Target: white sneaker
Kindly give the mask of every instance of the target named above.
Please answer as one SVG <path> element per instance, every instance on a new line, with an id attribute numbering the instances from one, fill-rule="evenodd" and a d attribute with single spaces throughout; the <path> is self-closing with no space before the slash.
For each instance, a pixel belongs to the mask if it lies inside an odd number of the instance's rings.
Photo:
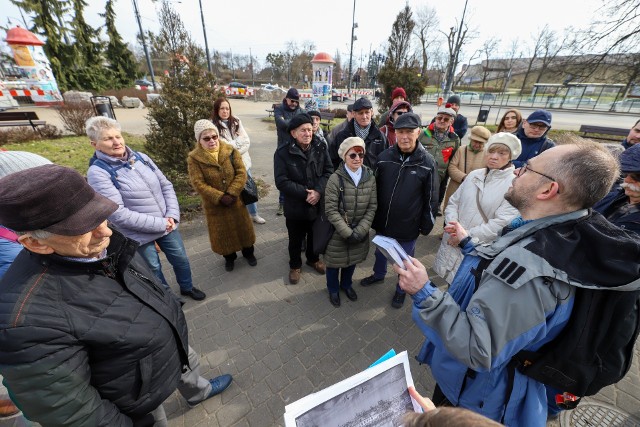
<path id="1" fill-rule="evenodd" d="M 265 219 L 261 217 L 257 214 L 252 216 L 253 221 L 258 224 L 263 224 L 267 221 Z"/>

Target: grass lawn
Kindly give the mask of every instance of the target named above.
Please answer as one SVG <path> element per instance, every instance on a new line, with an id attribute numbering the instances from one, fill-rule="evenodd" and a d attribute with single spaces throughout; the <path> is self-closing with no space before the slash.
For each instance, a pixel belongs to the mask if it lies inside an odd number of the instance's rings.
<path id="1" fill-rule="evenodd" d="M 38 154 L 57 164 L 73 168 L 86 177 L 89 160 L 95 151 L 86 136 L 66 136 L 58 139 L 42 140 L 20 143 L 7 144 L 2 147 L 12 151 L 25 151 Z M 200 209 L 200 197 L 191 189 L 187 174 L 181 174 L 169 171 L 163 171 L 174 186 L 182 212 L 187 215 Z M 145 152 L 144 147 L 145 138 L 141 136 L 123 133 L 127 145 L 134 150 Z"/>

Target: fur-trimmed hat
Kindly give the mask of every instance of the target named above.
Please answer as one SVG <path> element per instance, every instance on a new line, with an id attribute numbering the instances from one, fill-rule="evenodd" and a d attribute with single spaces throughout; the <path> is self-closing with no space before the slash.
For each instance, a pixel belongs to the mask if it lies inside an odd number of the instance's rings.
<path id="1" fill-rule="evenodd" d="M 215 130 L 215 132 L 218 136 L 219 134 L 217 127 L 209 120 L 205 119 L 202 119 L 197 121 L 194 125 L 194 132 L 196 140 L 197 141 L 199 141 L 201 133 L 206 130 Z"/>
<path id="2" fill-rule="evenodd" d="M 488 152 L 492 145 L 498 144 L 502 144 L 506 146 L 510 149 L 511 155 L 511 159 L 517 159 L 521 153 L 521 142 L 518 137 L 511 133 L 507 132 L 501 132 L 495 134 L 489 138 L 487 143 L 485 145 L 485 151 Z"/>
<path id="3" fill-rule="evenodd" d="M 446 103 L 451 104 L 461 105 L 461 100 L 460 96 L 456 95 L 452 95 L 447 99 Z"/>
<path id="4" fill-rule="evenodd" d="M 338 152 L 339 157 L 344 160 L 344 157 L 351 148 L 356 147 L 361 147 L 364 153 L 366 151 L 366 147 L 363 139 L 359 137 L 349 137 L 344 140 L 339 147 Z"/>

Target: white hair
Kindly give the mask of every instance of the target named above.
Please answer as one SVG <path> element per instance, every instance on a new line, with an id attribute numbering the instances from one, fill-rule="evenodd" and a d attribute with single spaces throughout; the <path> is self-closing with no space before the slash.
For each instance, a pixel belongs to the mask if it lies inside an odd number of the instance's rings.
<path id="1" fill-rule="evenodd" d="M 25 235 L 29 235 L 33 238 L 37 240 L 42 240 L 47 239 L 54 235 L 54 233 L 42 230 L 34 230 L 32 231 L 15 231 L 16 234 L 20 236 Z"/>
<path id="2" fill-rule="evenodd" d="M 103 116 L 96 116 L 92 117 L 85 122 L 85 130 L 87 135 L 91 141 L 97 141 L 101 136 L 102 131 L 109 129 L 116 129 L 119 131 L 121 130 L 121 126 L 116 120 Z"/>

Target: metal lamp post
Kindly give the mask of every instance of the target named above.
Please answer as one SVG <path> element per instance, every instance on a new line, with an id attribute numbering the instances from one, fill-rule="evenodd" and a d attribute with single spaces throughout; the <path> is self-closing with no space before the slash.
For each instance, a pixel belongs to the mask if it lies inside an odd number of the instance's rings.
<path id="1" fill-rule="evenodd" d="M 355 40 L 357 40 L 356 36 L 355 36 L 354 32 L 357 27 L 357 23 L 355 23 L 355 14 L 356 0 L 354 0 L 352 23 L 351 43 L 350 48 L 349 71 L 348 88 L 348 97 L 351 93 L 352 79 L 352 72 L 353 52 L 353 44 Z"/>

